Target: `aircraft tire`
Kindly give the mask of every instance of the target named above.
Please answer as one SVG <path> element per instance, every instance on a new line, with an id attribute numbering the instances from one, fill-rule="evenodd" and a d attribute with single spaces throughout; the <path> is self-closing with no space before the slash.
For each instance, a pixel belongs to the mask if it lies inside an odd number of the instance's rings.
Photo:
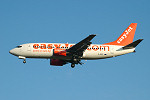
<path id="1" fill-rule="evenodd" d="M 75 66 L 75 64 L 72 63 L 71 66 L 73 69 Z"/>
<path id="2" fill-rule="evenodd" d="M 25 64 L 26 62 L 24 59 L 23 63 Z"/>

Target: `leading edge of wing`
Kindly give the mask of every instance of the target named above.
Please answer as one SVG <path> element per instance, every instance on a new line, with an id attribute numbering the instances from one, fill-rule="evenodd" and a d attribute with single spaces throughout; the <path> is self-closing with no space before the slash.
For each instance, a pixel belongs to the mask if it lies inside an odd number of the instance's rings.
<path id="1" fill-rule="evenodd" d="M 74 53 L 72 52 L 76 52 L 82 49 L 82 48 L 87 49 L 85 46 L 89 47 L 87 46 L 89 45 L 93 42 L 89 42 L 97 35 L 94 34 L 92 34 L 90 35 L 76 44 L 67 50 L 67 52 Z"/>

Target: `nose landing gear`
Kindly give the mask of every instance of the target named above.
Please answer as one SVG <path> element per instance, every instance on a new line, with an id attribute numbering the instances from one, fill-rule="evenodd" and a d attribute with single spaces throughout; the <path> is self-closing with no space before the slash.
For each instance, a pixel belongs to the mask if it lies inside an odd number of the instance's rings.
<path id="1" fill-rule="evenodd" d="M 26 61 L 26 57 L 20 56 L 19 55 L 19 59 L 23 59 L 23 62 L 25 65 Z"/>
<path id="2" fill-rule="evenodd" d="M 26 59 L 24 59 L 23 63 L 25 64 L 26 63 Z"/>

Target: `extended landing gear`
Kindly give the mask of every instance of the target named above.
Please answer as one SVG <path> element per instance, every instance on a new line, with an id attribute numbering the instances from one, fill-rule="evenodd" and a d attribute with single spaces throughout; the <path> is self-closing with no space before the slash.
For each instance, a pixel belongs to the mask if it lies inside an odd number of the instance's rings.
<path id="1" fill-rule="evenodd" d="M 22 59 L 23 59 L 23 62 L 25 65 L 26 61 L 26 57 L 20 56 L 17 58 Z"/>
<path id="2" fill-rule="evenodd" d="M 74 62 L 73 64 L 72 62 L 71 67 L 74 68 L 75 66 Z"/>
<path id="3" fill-rule="evenodd" d="M 71 67 L 74 68 L 75 66 L 75 64 L 80 64 L 81 65 L 85 63 L 82 63 L 80 59 L 73 58 L 70 62 L 71 63 Z"/>
<path id="4" fill-rule="evenodd" d="M 25 64 L 26 63 L 26 59 L 24 59 L 23 63 Z"/>

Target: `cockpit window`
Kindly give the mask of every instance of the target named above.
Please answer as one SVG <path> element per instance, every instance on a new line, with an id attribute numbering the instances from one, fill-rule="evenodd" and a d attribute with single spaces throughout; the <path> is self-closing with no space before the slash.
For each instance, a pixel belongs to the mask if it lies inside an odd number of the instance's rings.
<path id="1" fill-rule="evenodd" d="M 21 48 L 23 46 L 17 46 L 17 48 Z"/>

